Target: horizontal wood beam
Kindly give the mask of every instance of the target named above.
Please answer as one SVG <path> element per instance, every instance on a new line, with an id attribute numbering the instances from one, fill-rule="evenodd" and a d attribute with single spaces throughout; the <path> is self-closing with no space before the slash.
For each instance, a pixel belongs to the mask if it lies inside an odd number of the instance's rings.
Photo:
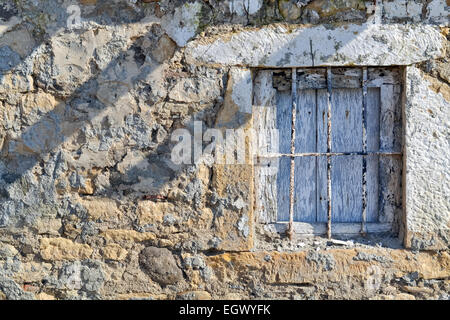
<path id="1" fill-rule="evenodd" d="M 331 68 L 331 89 L 355 88 L 362 89 L 363 75 L 362 68 Z M 327 89 L 327 83 L 326 68 L 309 68 L 297 70 L 297 89 Z M 402 76 L 399 69 L 385 68 L 366 68 L 368 73 L 366 83 L 366 88 L 377 88 L 387 84 L 393 85 L 400 84 L 402 80 Z M 287 90 L 291 88 L 290 84 L 292 76 L 290 71 L 282 70 L 273 70 L 274 77 L 273 86 L 279 90 Z"/>
<path id="2" fill-rule="evenodd" d="M 327 223 L 315 223 L 297 222 L 293 222 L 293 230 L 294 234 L 313 235 L 322 235 L 327 234 Z M 333 222 L 333 235 L 355 235 L 360 234 L 361 230 L 361 223 L 339 223 Z M 391 232 L 392 228 L 392 223 L 365 223 L 365 228 L 366 232 L 371 233 L 380 233 Z M 282 233 L 286 232 L 289 227 L 289 222 L 279 222 L 273 224 L 277 232 Z"/>
<path id="3" fill-rule="evenodd" d="M 317 156 L 315 157 L 322 156 L 368 156 L 372 155 L 383 156 L 401 156 L 403 152 L 328 152 L 313 152 L 309 153 L 296 153 L 292 154 L 276 153 L 269 153 L 257 156 L 260 158 L 267 158 L 288 157 L 304 157 Z"/>

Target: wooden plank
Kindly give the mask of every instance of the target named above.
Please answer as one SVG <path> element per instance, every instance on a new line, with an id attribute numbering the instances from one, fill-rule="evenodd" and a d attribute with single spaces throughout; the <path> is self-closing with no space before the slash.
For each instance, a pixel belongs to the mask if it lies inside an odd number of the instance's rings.
<path id="1" fill-rule="evenodd" d="M 279 131 L 280 140 L 279 141 L 279 150 L 283 153 L 290 154 L 291 149 L 292 113 L 292 98 L 291 91 L 278 91 L 276 96 L 277 96 L 276 110 L 277 128 Z M 277 204 L 278 208 L 277 219 L 279 221 L 289 221 L 290 193 L 289 195 L 290 181 L 290 158 L 284 157 L 279 160 L 277 179 Z"/>
<path id="2" fill-rule="evenodd" d="M 393 152 L 401 152 L 403 143 L 403 127 L 402 122 L 403 124 L 402 109 L 402 85 L 394 85 L 394 102 L 395 106 L 394 127 L 394 143 Z"/>
<path id="3" fill-rule="evenodd" d="M 317 89 L 321 88 L 326 89 L 326 69 L 322 68 L 312 68 L 310 69 L 300 69 L 297 73 L 298 89 Z"/>
<path id="4" fill-rule="evenodd" d="M 290 204 L 290 195 L 289 191 L 290 183 L 290 176 L 291 158 L 284 157 L 279 159 L 279 164 L 277 178 L 277 210 L 278 212 L 277 217 L 277 221 L 289 221 L 290 215 L 289 216 Z"/>
<path id="5" fill-rule="evenodd" d="M 255 165 L 255 213 L 257 218 L 260 223 L 266 223 L 275 222 L 277 218 L 277 174 L 278 158 L 266 159 L 259 158 L 261 156 L 275 152 L 279 152 L 278 147 L 279 138 L 275 129 L 277 125 L 276 118 L 276 91 L 273 87 L 272 82 L 272 72 L 268 70 L 262 70 L 256 75 L 254 83 L 253 112 L 253 126 L 257 134 L 258 140 L 257 156 L 259 160 Z"/>
<path id="6" fill-rule="evenodd" d="M 401 216 L 402 200 L 402 191 L 401 193 L 402 179 L 401 175 L 402 169 L 402 161 L 401 157 L 384 157 L 380 158 L 379 167 L 379 184 L 380 192 L 379 205 L 380 207 L 378 221 L 385 223 L 391 223 L 395 221 L 395 219 Z"/>
<path id="7" fill-rule="evenodd" d="M 353 88 L 361 88 L 362 78 L 362 72 L 360 68 L 332 68 L 332 89 Z"/>
<path id="8" fill-rule="evenodd" d="M 401 151 L 401 140 L 402 124 L 400 103 L 401 85 L 384 85 L 380 87 L 380 104 L 381 102 L 380 111 L 380 150 L 383 151 L 390 152 Z"/>
<path id="9" fill-rule="evenodd" d="M 367 126 L 367 150 L 370 152 L 375 152 L 379 151 L 380 147 L 380 88 L 368 88 L 367 97 L 367 117 L 368 121 Z"/>
<path id="10" fill-rule="evenodd" d="M 379 197 L 379 165 L 378 160 L 379 162 L 379 157 L 374 155 L 369 155 L 371 156 L 367 156 L 367 169 L 366 173 L 367 177 L 367 207 L 366 222 L 378 222 L 378 213 L 379 209 L 378 205 Z"/>
<path id="11" fill-rule="evenodd" d="M 362 202 L 362 156 L 347 156 L 345 157 L 332 157 L 332 192 L 333 196 L 332 201 L 332 214 L 333 212 L 332 222 L 340 223 L 343 222 L 361 222 Z"/>
<path id="12" fill-rule="evenodd" d="M 380 222 L 393 222 L 401 216 L 402 198 L 401 188 L 402 184 L 402 161 L 400 156 L 395 157 L 381 157 L 379 163 L 379 216 L 378 218 Z M 401 150 L 401 134 L 402 130 L 401 107 L 401 85 L 385 85 L 380 86 L 380 149 L 384 152 L 393 152 Z"/>
<path id="13" fill-rule="evenodd" d="M 358 152 L 362 151 L 362 123 L 361 112 L 362 98 L 361 89 L 341 89 L 333 91 L 332 106 L 332 116 L 333 120 L 332 127 L 332 147 L 333 151 L 346 152 Z"/>
<path id="14" fill-rule="evenodd" d="M 400 68 L 396 67 L 391 68 L 387 67 L 378 67 L 374 68 L 368 68 L 368 81 L 367 83 L 368 87 L 380 87 L 383 85 L 400 85 L 402 82 L 402 72 Z"/>
<path id="15" fill-rule="evenodd" d="M 323 153 L 327 152 L 327 111 L 328 101 L 327 90 L 322 89 L 317 91 L 317 117 L 316 115 L 317 121 L 317 152 Z"/>
<path id="16" fill-rule="evenodd" d="M 317 222 L 327 222 L 328 218 L 328 214 L 327 181 L 327 157 L 323 156 L 318 156 L 320 157 L 316 157 L 317 175 L 316 180 L 317 191 L 316 189 L 316 206 L 317 210 L 316 219 Z"/>
<path id="17" fill-rule="evenodd" d="M 375 68 L 368 68 L 367 88 L 378 87 L 388 84 L 395 85 L 400 85 L 402 81 L 402 71 L 398 68 L 380 67 Z M 331 68 L 333 77 L 332 89 L 351 88 L 362 88 L 361 82 L 362 78 L 361 68 Z M 307 68 L 307 69 L 298 69 L 298 89 L 327 89 L 326 78 L 326 68 Z M 290 83 L 291 75 L 289 70 L 281 71 L 275 71 L 274 80 L 274 86 L 280 90 L 288 90 L 291 88 Z"/>
<path id="18" fill-rule="evenodd" d="M 362 222 L 362 156 L 347 156 L 345 157 L 332 157 L 332 192 L 333 196 L 332 203 L 333 222 Z M 332 114 L 333 121 L 332 128 L 333 132 L 332 141 L 332 147 L 333 151 L 347 152 L 358 152 L 362 151 L 362 117 L 361 113 L 362 99 L 362 93 L 361 89 L 337 89 L 333 91 Z"/>
<path id="19" fill-rule="evenodd" d="M 294 200 L 294 221 L 311 222 L 316 222 L 316 157 L 303 157 L 295 159 L 295 177 Z"/>
<path id="20" fill-rule="evenodd" d="M 361 152 L 329 152 L 331 153 L 326 152 L 322 153 L 314 152 L 301 153 L 289 154 L 275 153 L 265 154 L 262 158 L 287 157 L 308 157 L 315 156 L 313 157 L 326 156 L 364 156 L 362 155 L 369 156 L 377 156 L 381 157 L 400 156 L 402 155 L 402 152 L 383 152 L 366 152 L 365 153 Z"/>
<path id="21" fill-rule="evenodd" d="M 291 93 L 286 91 L 277 91 L 276 115 L 277 123 L 277 128 L 279 131 L 280 140 L 279 143 L 279 149 L 280 153 L 290 154 L 291 142 L 291 132 L 292 112 L 291 108 L 292 104 L 292 100 Z"/>
<path id="22" fill-rule="evenodd" d="M 367 110 L 366 108 L 368 122 L 367 123 L 367 150 L 370 152 L 375 152 L 379 150 L 380 143 L 379 134 L 380 126 L 379 122 L 380 106 L 380 88 L 369 88 L 367 94 Z M 378 214 L 379 206 L 378 208 L 379 192 L 379 175 L 378 171 L 379 165 L 378 166 L 379 157 L 375 155 L 369 155 L 367 158 L 366 183 L 367 183 L 367 205 L 366 222 L 378 222 Z M 369 68 L 369 78 L 371 76 Z"/>
<path id="23" fill-rule="evenodd" d="M 307 157 L 303 158 L 295 158 L 295 165 L 294 210 L 294 221 L 298 221 L 315 222 L 316 218 L 316 159 L 313 157 Z M 298 90 L 298 94 L 296 118 L 295 152 L 316 152 L 316 90 L 308 89 L 310 90 Z"/>
<path id="24" fill-rule="evenodd" d="M 258 222 L 263 223 L 272 223 L 277 221 L 278 204 L 277 200 L 278 194 L 277 174 L 273 174 L 274 161 L 278 167 L 279 158 L 266 162 L 263 160 L 255 166 L 255 212 Z"/>
<path id="25" fill-rule="evenodd" d="M 297 110 L 296 121 L 295 153 L 311 152 L 315 152 L 317 143 L 316 142 L 316 95 L 315 90 L 310 89 L 308 90 L 299 90 L 298 94 Z"/>
<path id="26" fill-rule="evenodd" d="M 312 223 L 294 222 L 293 226 L 295 234 L 304 235 L 323 235 L 327 233 L 327 223 Z M 341 223 L 337 224 L 333 224 L 333 234 L 338 235 L 356 235 L 360 233 L 361 227 L 361 223 Z M 391 232 L 393 227 L 391 223 L 367 223 L 366 228 L 367 232 L 373 234 L 380 233 L 384 233 Z M 289 225 L 286 223 L 275 223 L 273 225 L 276 231 L 280 233 L 285 233 Z"/>

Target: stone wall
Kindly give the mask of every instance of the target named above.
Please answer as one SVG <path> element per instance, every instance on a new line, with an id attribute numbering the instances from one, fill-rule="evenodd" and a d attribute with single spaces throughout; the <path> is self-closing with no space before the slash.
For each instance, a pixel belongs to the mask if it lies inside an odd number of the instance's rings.
<path id="1" fill-rule="evenodd" d="M 228 1 L 106 0 L 51 0 L 39 1 L 5 0 L 0 7 L 0 299 L 244 299 L 261 298 L 284 299 L 449 299 L 450 243 L 449 55 L 448 1 L 357 1 L 232 0 Z M 282 235 L 264 234 L 254 213 L 253 165 L 250 160 L 243 164 L 229 165 L 205 161 L 192 165 L 176 165 L 171 159 L 174 131 L 184 128 L 195 129 L 196 120 L 208 128 L 249 129 L 252 125 L 252 77 L 257 67 L 304 67 L 313 66 L 398 65 L 405 69 L 404 112 L 404 230 L 392 239 L 365 238 L 339 242 L 316 237 L 290 241 Z"/>

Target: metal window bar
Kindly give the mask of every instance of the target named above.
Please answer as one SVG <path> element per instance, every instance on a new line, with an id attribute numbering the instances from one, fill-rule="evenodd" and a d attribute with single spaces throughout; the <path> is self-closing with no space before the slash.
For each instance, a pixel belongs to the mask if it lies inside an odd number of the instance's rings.
<path id="1" fill-rule="evenodd" d="M 332 227 L 331 220 L 332 216 L 331 207 L 332 196 L 331 189 L 331 171 L 332 169 L 331 156 L 352 156 L 357 155 L 362 156 L 363 160 L 362 171 L 362 211 L 361 234 L 365 234 L 367 231 L 366 221 L 367 217 L 367 156 L 373 155 L 380 156 L 401 156 L 403 152 L 395 152 L 367 151 L 367 86 L 368 76 L 367 67 L 362 68 L 362 138 L 362 152 L 332 152 L 332 121 L 331 117 L 332 105 L 332 67 L 326 67 L 326 74 L 327 100 L 327 152 L 295 153 L 296 116 L 297 102 L 297 68 L 292 68 L 292 75 L 291 90 L 292 94 L 291 143 L 290 154 L 277 153 L 266 154 L 260 158 L 291 157 L 290 168 L 290 194 L 289 221 L 287 233 L 291 240 L 294 232 L 294 223 L 293 219 L 294 213 L 294 198 L 295 176 L 295 157 L 308 157 L 312 156 L 316 157 L 323 156 L 327 157 L 327 237 L 331 240 L 332 232 Z"/>
<path id="2" fill-rule="evenodd" d="M 367 101 L 367 69 L 365 66 L 362 71 L 363 75 L 362 84 L 362 122 L 363 126 L 362 135 L 362 143 L 363 153 L 367 153 L 367 121 L 366 117 Z M 363 236 L 366 232 L 366 228 L 365 223 L 366 225 L 367 207 L 367 155 L 362 155 L 362 212 L 361 233 Z"/>
<path id="3" fill-rule="evenodd" d="M 332 140 L 331 117 L 332 89 L 332 77 L 331 68 L 327 66 L 327 78 L 326 76 L 327 84 L 327 144 L 327 154 L 328 152 L 327 159 L 327 235 L 328 239 L 331 239 L 332 232 L 331 227 L 331 199 L 332 195 L 331 188 L 331 157 L 330 153 L 332 152 Z"/>
<path id="4" fill-rule="evenodd" d="M 292 241 L 293 235 L 293 227 L 294 205 L 295 169 L 295 157 L 291 156 L 295 153 L 295 138 L 296 132 L 295 128 L 296 124 L 297 95 L 297 69 L 293 67 L 292 72 L 292 107 L 291 140 L 291 146 L 290 151 L 291 155 L 290 170 L 290 193 L 289 221 L 288 236 Z"/>

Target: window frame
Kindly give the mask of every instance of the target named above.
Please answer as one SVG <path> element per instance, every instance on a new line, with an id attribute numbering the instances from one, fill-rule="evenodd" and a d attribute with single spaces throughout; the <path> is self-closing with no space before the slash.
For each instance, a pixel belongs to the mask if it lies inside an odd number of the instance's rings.
<path id="1" fill-rule="evenodd" d="M 404 205 L 401 190 L 398 194 L 400 204 L 395 210 L 393 222 L 366 222 L 367 201 L 366 160 L 367 155 L 376 155 L 380 157 L 400 157 L 399 180 L 401 185 L 403 178 L 403 141 L 403 119 L 402 96 L 404 88 L 402 70 L 398 67 L 308 67 L 286 69 L 256 69 L 254 88 L 254 127 L 257 133 L 259 146 L 255 168 L 255 206 L 258 222 L 269 226 L 278 233 L 286 233 L 292 238 L 293 234 L 316 235 L 326 234 L 330 239 L 332 235 L 350 235 L 371 233 L 393 233 L 398 231 Z M 328 98 L 327 123 L 327 152 L 295 153 L 295 118 L 296 112 L 291 112 L 292 119 L 291 134 L 291 152 L 287 154 L 282 154 L 272 149 L 274 139 L 279 138 L 271 133 L 267 135 L 268 129 L 276 129 L 276 121 L 270 120 L 276 116 L 276 98 L 277 90 L 290 88 L 292 97 L 292 111 L 296 110 L 296 98 L 298 89 L 326 89 Z M 327 160 L 327 199 L 328 221 L 324 223 L 318 222 L 314 223 L 293 221 L 293 187 L 295 183 L 295 175 L 293 162 L 295 158 L 305 156 L 325 156 Z M 340 155 L 361 155 L 363 159 L 362 189 L 362 222 L 348 223 L 331 222 L 332 210 L 331 175 L 331 157 Z M 362 104 L 363 148 L 362 152 L 333 152 L 331 146 L 332 135 L 331 128 L 332 121 L 331 108 L 333 90 L 341 88 L 355 88 L 362 89 Z M 390 104 L 400 113 L 400 145 L 395 150 L 383 151 L 380 140 L 380 147 L 378 151 L 367 151 L 367 90 L 372 87 L 380 88 L 380 113 L 381 111 L 381 99 L 386 98 L 387 86 L 395 86 L 399 89 Z M 277 199 L 270 199 L 270 193 L 265 186 L 273 186 L 274 180 L 273 170 L 267 170 L 269 166 L 273 165 L 273 158 L 286 157 L 291 158 L 290 173 L 290 218 L 288 222 L 278 221 L 277 213 L 265 208 L 276 208 Z M 290 79 L 286 76 L 276 77 L 277 73 L 290 75 Z M 303 72 L 298 76 L 299 69 Z"/>

